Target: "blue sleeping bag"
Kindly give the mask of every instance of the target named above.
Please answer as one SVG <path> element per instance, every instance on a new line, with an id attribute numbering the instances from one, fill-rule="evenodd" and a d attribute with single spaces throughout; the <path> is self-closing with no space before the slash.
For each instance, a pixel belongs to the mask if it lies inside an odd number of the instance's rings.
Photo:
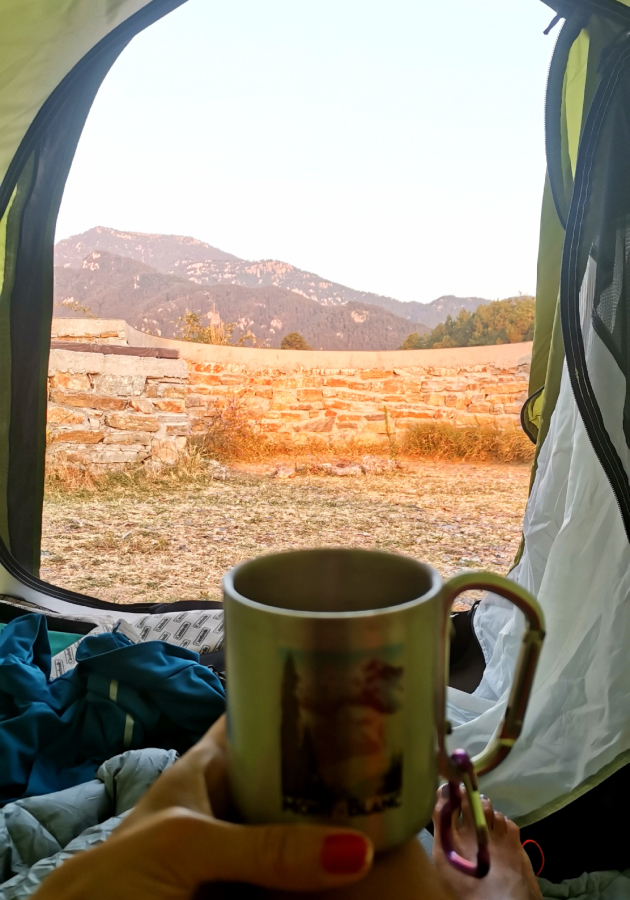
<path id="1" fill-rule="evenodd" d="M 12 620 L 0 634 L 0 806 L 22 797 L 34 796 L 61 790 L 91 780 L 101 763 L 124 750 L 152 747 L 184 751 L 201 737 L 225 709 L 225 691 L 215 673 L 201 665 L 196 652 L 158 641 L 134 644 L 121 634 L 109 633 L 85 638 L 77 649 L 77 667 L 50 681 L 51 654 L 46 619 L 39 614 L 29 614 Z"/>

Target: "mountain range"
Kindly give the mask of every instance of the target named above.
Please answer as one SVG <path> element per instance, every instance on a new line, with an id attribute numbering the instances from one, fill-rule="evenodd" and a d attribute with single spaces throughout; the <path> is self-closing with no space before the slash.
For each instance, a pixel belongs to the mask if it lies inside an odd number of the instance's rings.
<path id="1" fill-rule="evenodd" d="M 83 306 L 91 314 L 105 318 L 123 318 L 136 328 L 166 337 L 178 337 L 179 320 L 188 309 L 205 317 L 215 308 L 224 322 L 237 322 L 237 330 L 252 331 L 269 346 L 277 347 L 286 333 L 298 330 L 314 349 L 397 349 L 412 330 L 426 335 L 435 325 L 463 309 L 471 311 L 487 301 L 480 298 L 441 297 L 431 303 L 404 302 L 376 294 L 355 290 L 276 260 L 246 261 L 191 237 L 125 232 L 100 226 L 58 242 L 55 248 L 55 316 L 77 316 Z"/>

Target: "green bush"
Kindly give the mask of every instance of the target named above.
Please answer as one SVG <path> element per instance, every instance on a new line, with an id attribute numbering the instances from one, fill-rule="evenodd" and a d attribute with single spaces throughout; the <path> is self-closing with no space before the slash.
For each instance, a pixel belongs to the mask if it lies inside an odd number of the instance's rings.
<path id="1" fill-rule="evenodd" d="M 312 348 L 306 341 L 302 335 L 298 331 L 293 331 L 284 336 L 281 342 L 280 349 L 302 350 L 312 350 Z"/>

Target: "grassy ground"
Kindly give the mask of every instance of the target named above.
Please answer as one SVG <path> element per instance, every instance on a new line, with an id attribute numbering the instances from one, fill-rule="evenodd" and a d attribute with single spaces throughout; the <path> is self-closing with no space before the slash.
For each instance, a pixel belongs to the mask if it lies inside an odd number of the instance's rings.
<path id="1" fill-rule="evenodd" d="M 446 577 L 464 568 L 483 568 L 506 574 L 518 546 L 530 469 L 524 465 L 417 462 L 403 472 L 354 478 L 314 475 L 282 480 L 268 476 L 272 466 L 234 470 L 225 481 L 201 477 L 184 481 L 123 482 L 94 490 L 53 490 L 46 493 L 41 576 L 48 581 L 103 599 L 121 602 L 155 602 L 220 597 L 220 580 L 225 571 L 242 559 L 277 550 L 318 545 L 356 546 L 405 552 L 435 565 Z"/>

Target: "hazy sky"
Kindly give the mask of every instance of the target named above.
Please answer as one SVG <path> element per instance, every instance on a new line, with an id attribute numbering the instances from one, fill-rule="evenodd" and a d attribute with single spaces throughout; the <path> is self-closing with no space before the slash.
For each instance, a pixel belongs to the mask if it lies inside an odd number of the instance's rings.
<path id="1" fill-rule="evenodd" d="M 554 13 L 536 0 L 191 0 L 131 42 L 104 82 L 87 123 L 66 188 L 56 237 L 63 238 L 99 224 L 121 229 L 191 235 L 246 259 L 278 258 L 343 284 L 407 300 L 429 301 L 442 294 L 497 298 L 534 290 L 540 202 L 544 175 L 543 108 L 546 73 L 555 37 L 541 34 Z"/>

